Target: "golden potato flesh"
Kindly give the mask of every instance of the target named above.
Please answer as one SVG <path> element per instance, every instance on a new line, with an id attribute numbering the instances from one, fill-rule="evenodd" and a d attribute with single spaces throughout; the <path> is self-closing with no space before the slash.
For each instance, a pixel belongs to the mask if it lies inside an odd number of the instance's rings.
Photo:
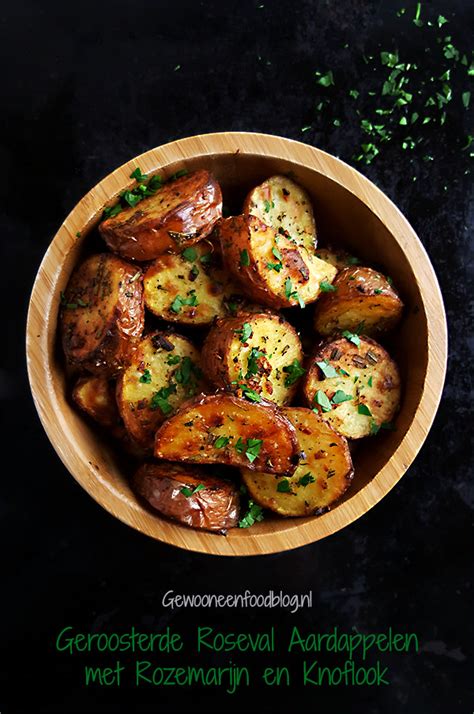
<path id="1" fill-rule="evenodd" d="M 298 407 L 288 407 L 283 409 L 283 413 L 293 425 L 296 430 L 301 459 L 295 473 L 289 477 L 280 477 L 274 474 L 242 470 L 243 481 L 252 499 L 260 505 L 284 516 L 306 516 L 324 513 L 348 489 L 353 476 L 352 462 L 346 439 L 335 432 L 330 425 L 309 409 Z"/>

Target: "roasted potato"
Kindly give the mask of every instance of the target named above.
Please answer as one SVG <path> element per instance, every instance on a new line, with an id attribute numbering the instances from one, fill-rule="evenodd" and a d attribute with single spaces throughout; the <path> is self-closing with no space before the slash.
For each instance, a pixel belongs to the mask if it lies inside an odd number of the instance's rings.
<path id="1" fill-rule="evenodd" d="M 144 311 L 142 274 L 140 270 L 117 257 L 109 254 L 100 254 L 88 257 L 73 274 L 62 298 L 60 321 L 63 348 L 69 364 L 84 370 L 103 376 L 111 376 L 122 370 L 130 359 L 135 344 L 142 334 L 144 323 Z"/>
<path id="2" fill-rule="evenodd" d="M 292 307 L 298 305 L 302 307 L 306 304 L 315 301 L 320 293 L 322 282 L 324 286 L 333 281 L 337 271 L 333 266 L 320 260 L 312 253 L 264 223 L 254 215 L 243 215 L 225 219 L 219 223 L 218 231 L 225 263 L 229 270 L 240 282 L 248 295 L 265 305 L 276 308 Z"/>
<path id="3" fill-rule="evenodd" d="M 388 426 L 397 412 L 400 399 L 400 379 L 397 366 L 385 349 L 370 338 L 348 333 L 348 337 L 341 337 L 320 346 L 312 358 L 304 383 L 304 394 L 309 406 L 318 409 L 322 418 L 326 421 L 340 434 L 348 438 L 357 439 L 377 433 L 379 429 Z"/>
<path id="4" fill-rule="evenodd" d="M 242 313 L 237 317 L 229 317 L 218 320 L 208 334 L 202 349 L 202 367 L 209 381 L 219 387 L 235 391 L 240 393 L 250 390 L 277 404 L 283 404 L 289 402 L 295 393 L 299 379 L 304 372 L 301 366 L 303 355 L 301 344 L 295 329 L 281 316 L 269 313 Z"/>
<path id="5" fill-rule="evenodd" d="M 199 467 L 166 462 L 142 464 L 132 479 L 132 486 L 137 493 L 162 514 L 190 527 L 223 533 L 237 525 L 239 516 L 239 495 L 234 484 L 226 480 L 205 474 Z"/>
<path id="6" fill-rule="evenodd" d="M 98 376 L 83 376 L 77 381 L 74 387 L 72 394 L 73 399 L 80 409 L 87 413 L 96 422 L 105 427 L 113 429 L 119 425 L 120 421 L 120 417 L 115 396 L 115 384 L 106 378 Z"/>
<path id="7" fill-rule="evenodd" d="M 144 295 L 146 307 L 157 316 L 171 322 L 193 325 L 206 325 L 211 323 L 215 317 L 229 314 L 244 302 L 239 285 L 230 280 L 220 264 L 220 257 L 210 244 L 205 241 L 185 249 L 181 254 L 166 254 L 159 257 L 150 265 L 144 276 Z"/>
<path id="8" fill-rule="evenodd" d="M 294 472 L 298 461 L 297 444 L 295 430 L 287 419 L 270 403 L 252 403 L 229 394 L 221 393 L 209 396 L 201 396 L 183 405 L 177 413 L 162 424 L 156 433 L 154 456 L 167 460 L 209 464 L 220 463 L 241 467 L 246 466 L 253 470 L 265 470 L 274 473 L 290 474 Z"/>
<path id="9" fill-rule="evenodd" d="M 316 257 L 334 266 L 338 272 L 345 268 L 360 264 L 360 259 L 350 254 L 346 251 L 342 249 L 330 246 L 324 247 L 318 247 L 316 253 Z"/>
<path id="10" fill-rule="evenodd" d="M 346 330 L 351 331 L 361 331 L 365 334 L 372 335 L 392 329 L 398 322 L 402 314 L 403 304 L 400 298 L 386 277 L 371 268 L 363 267 L 350 267 L 342 270 L 335 279 L 332 285 L 334 290 L 323 295 L 315 306 L 314 325 L 318 333 L 322 335 L 329 335 Z"/>
<path id="11" fill-rule="evenodd" d="M 304 456 L 293 475 L 285 479 L 273 474 L 242 470 L 242 478 L 251 498 L 260 505 L 284 516 L 299 516 L 318 515 L 326 511 L 346 490 L 350 484 L 353 476 L 352 461 L 346 439 L 335 432 L 329 424 L 323 420 L 309 408 L 285 408 L 281 411 L 295 427 L 300 451 Z"/>
<path id="12" fill-rule="evenodd" d="M 306 248 L 313 254 L 317 243 L 316 227 L 310 198 L 304 189 L 286 176 L 276 175 L 266 180 L 261 184 L 250 191 L 245 201 L 243 213 L 254 215 L 266 224 L 272 227 L 280 234 L 285 236 L 297 244 Z"/>
<path id="13" fill-rule="evenodd" d="M 117 384 L 117 403 L 127 431 L 143 448 L 152 449 L 155 433 L 158 427 L 180 404 L 191 396 L 202 391 L 204 385 L 199 367 L 199 354 L 188 338 L 171 333 L 155 332 L 146 336 L 139 344 L 132 362 L 119 378 Z"/>
<path id="14" fill-rule="evenodd" d="M 110 249 L 123 257 L 144 261 L 153 259 L 166 252 L 179 253 L 187 246 L 194 244 L 209 235 L 218 219 L 222 216 L 222 194 L 218 183 L 208 171 L 200 170 L 164 184 L 155 194 L 144 199 L 134 207 L 127 208 L 116 215 L 105 220 L 99 225 L 99 231 Z"/>

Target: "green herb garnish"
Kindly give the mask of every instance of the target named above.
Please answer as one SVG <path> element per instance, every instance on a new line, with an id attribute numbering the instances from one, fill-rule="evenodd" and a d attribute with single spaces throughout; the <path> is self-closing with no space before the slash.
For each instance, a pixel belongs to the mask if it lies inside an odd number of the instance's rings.
<path id="1" fill-rule="evenodd" d="M 302 476 L 298 481 L 297 484 L 300 486 L 305 487 L 310 484 L 315 482 L 316 480 L 312 474 L 310 473 L 312 472 L 308 472 Z"/>
<path id="2" fill-rule="evenodd" d="M 328 360 L 325 360 L 321 362 L 316 362 L 317 365 L 323 373 L 324 377 L 327 378 L 331 378 L 339 376 L 335 368 L 326 361 Z"/>
<path id="3" fill-rule="evenodd" d="M 290 483 L 288 479 L 284 478 L 279 481 L 277 485 L 277 491 L 283 493 L 291 493 L 292 491 Z"/>
<path id="4" fill-rule="evenodd" d="M 337 390 L 331 400 L 332 404 L 339 404 L 353 399 L 353 397 L 352 396 L 345 393 L 341 390 Z"/>
<path id="5" fill-rule="evenodd" d="M 329 412 L 332 410 L 332 406 L 326 394 L 322 390 L 318 390 L 315 395 L 313 401 L 320 406 L 323 412 Z"/>
<path id="6" fill-rule="evenodd" d="M 151 375 L 151 373 L 149 369 L 145 369 L 142 375 L 140 376 L 139 381 L 141 383 L 150 384 L 152 380 Z"/>
<path id="7" fill-rule="evenodd" d="M 248 504 L 248 509 L 244 516 L 239 522 L 239 528 L 247 528 L 264 519 L 264 516 L 262 507 L 250 500 Z"/>
<path id="8" fill-rule="evenodd" d="M 173 411 L 173 407 L 168 403 L 168 399 L 170 395 L 176 393 L 177 389 L 175 384 L 171 384 L 167 387 L 163 387 L 158 391 L 154 393 L 150 401 L 150 408 L 153 410 L 160 409 L 164 415 L 168 415 Z"/>
<path id="9" fill-rule="evenodd" d="M 359 404 L 358 407 L 358 414 L 359 414 L 371 417 L 373 415 L 372 414 L 369 408 L 364 404 Z"/>
<path id="10" fill-rule="evenodd" d="M 235 330 L 235 333 L 240 335 L 240 342 L 245 344 L 252 335 L 253 331 L 252 327 L 250 323 L 245 322 L 240 330 Z"/>
<path id="11" fill-rule="evenodd" d="M 260 452 L 263 440 L 255 439 L 247 439 L 245 443 L 240 437 L 235 446 L 236 451 L 240 454 L 244 453 L 249 461 L 253 463 L 258 456 Z"/>
<path id="12" fill-rule="evenodd" d="M 248 267 L 250 264 L 250 258 L 247 249 L 243 249 L 240 253 L 240 264 L 245 267 Z"/>
<path id="13" fill-rule="evenodd" d="M 227 446 L 230 440 L 230 437 L 220 436 L 219 436 L 214 443 L 214 447 L 218 449 L 219 449 L 223 448 Z"/>
<path id="14" fill-rule="evenodd" d="M 320 288 L 322 292 L 333 292 L 337 291 L 337 287 L 333 285 L 326 280 L 324 280 L 320 282 Z"/>
<path id="15" fill-rule="evenodd" d="M 282 368 L 284 373 L 285 372 L 287 376 L 285 377 L 284 386 L 289 387 L 296 383 L 300 377 L 306 373 L 306 369 L 302 367 L 298 359 L 294 359 L 292 363 Z"/>
<path id="16" fill-rule="evenodd" d="M 184 495 L 187 499 L 207 487 L 204 484 L 200 483 L 195 488 L 191 488 L 184 486 L 180 491 L 180 493 Z"/>
<path id="17" fill-rule="evenodd" d="M 351 342 L 358 347 L 360 346 L 360 338 L 358 334 L 350 332 L 351 331 L 345 330 L 342 333 L 343 336 Z"/>
<path id="18" fill-rule="evenodd" d="M 196 260 L 197 256 L 197 250 L 193 247 L 187 247 L 181 254 L 184 259 L 189 262 L 193 262 Z"/>
<path id="19" fill-rule="evenodd" d="M 189 297 L 184 298 L 179 295 L 174 299 L 170 306 L 170 308 L 174 313 L 179 314 L 183 306 L 197 306 L 199 303 L 194 289 L 188 293 Z"/>

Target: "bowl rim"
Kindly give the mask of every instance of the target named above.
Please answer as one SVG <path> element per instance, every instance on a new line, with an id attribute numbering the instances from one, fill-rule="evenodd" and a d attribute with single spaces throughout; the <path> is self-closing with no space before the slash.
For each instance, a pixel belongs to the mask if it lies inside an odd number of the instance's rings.
<path id="1" fill-rule="evenodd" d="M 447 328 L 445 311 L 438 281 L 426 251 L 414 230 L 400 210 L 376 185 L 350 165 L 322 150 L 293 139 L 256 132 L 231 131 L 196 135 L 169 142 L 135 156 L 101 179 L 72 209 L 55 234 L 41 262 L 33 285 L 28 308 L 26 339 L 27 368 L 31 392 L 40 420 L 53 447 L 72 476 L 100 505 L 124 523 L 157 540 L 192 551 L 218 555 L 239 556 L 267 554 L 289 550 L 317 541 L 351 524 L 378 503 L 402 477 L 418 453 L 432 425 L 443 391 L 447 360 Z M 53 342 L 48 320 L 59 299 L 57 281 L 63 268 L 57 257 L 65 257 L 78 239 L 77 232 L 85 232 L 97 219 L 98 212 L 130 184 L 130 172 L 139 164 L 144 173 L 152 173 L 180 163 L 184 166 L 186 160 L 234 153 L 247 154 L 289 161 L 321 174 L 338 184 L 357 198 L 380 220 L 405 253 L 416 278 L 428 326 L 427 361 L 420 400 L 406 433 L 386 463 L 365 486 L 335 509 L 321 516 L 304 520 L 278 521 L 281 527 L 273 532 L 261 533 L 240 529 L 231 530 L 227 537 L 194 530 L 165 520 L 157 514 L 143 514 L 130 499 L 124 509 L 124 497 L 94 471 L 92 463 L 74 448 L 74 433 L 58 406 L 51 371 Z M 436 336 L 429 328 L 436 323 Z M 42 289 L 46 280 L 49 290 Z"/>

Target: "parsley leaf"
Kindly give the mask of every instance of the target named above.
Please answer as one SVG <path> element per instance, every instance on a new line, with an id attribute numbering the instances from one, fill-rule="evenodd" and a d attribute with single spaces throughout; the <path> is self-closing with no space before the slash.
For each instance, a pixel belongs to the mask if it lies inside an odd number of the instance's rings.
<path id="1" fill-rule="evenodd" d="M 329 364 L 327 360 L 320 362 L 316 362 L 317 366 L 319 367 L 323 374 L 325 378 L 333 378 L 339 376 L 336 370 L 333 366 Z"/>
<path id="2" fill-rule="evenodd" d="M 328 412 L 332 410 L 332 406 L 326 394 L 322 390 L 318 390 L 314 397 L 314 402 L 320 406 L 323 412 Z"/>
<path id="3" fill-rule="evenodd" d="M 158 391 L 154 393 L 150 401 L 150 409 L 155 410 L 159 408 L 164 415 L 168 415 L 173 411 L 173 407 L 168 403 L 168 399 L 170 395 L 176 393 L 177 389 L 175 384 L 171 384 L 167 387 L 163 387 Z"/>
<path id="4" fill-rule="evenodd" d="M 265 353 L 258 350 L 257 348 L 253 347 L 250 352 L 248 357 L 247 368 L 247 372 L 244 379 L 248 379 L 258 373 L 258 365 L 257 360 L 260 358 L 265 356 Z"/>
<path id="5" fill-rule="evenodd" d="M 227 446 L 230 440 L 230 437 L 220 436 L 219 436 L 214 443 L 214 447 L 218 449 L 219 449 L 223 448 Z"/>
<path id="6" fill-rule="evenodd" d="M 291 493 L 292 491 L 290 483 L 288 479 L 284 478 L 279 481 L 277 485 L 277 491 L 283 493 Z"/>
<path id="7" fill-rule="evenodd" d="M 369 408 L 364 404 L 359 404 L 358 407 L 358 412 L 359 414 L 371 417 L 373 415 L 372 414 Z"/>
<path id="8" fill-rule="evenodd" d="M 147 178 L 146 174 L 142 173 L 140 168 L 138 167 L 130 174 L 130 178 L 134 178 L 138 183 L 143 182 Z"/>
<path id="9" fill-rule="evenodd" d="M 247 249 L 243 249 L 240 253 L 240 264 L 245 267 L 248 267 L 250 264 L 250 258 Z"/>
<path id="10" fill-rule="evenodd" d="M 300 377 L 306 373 L 306 369 L 302 367 L 298 359 L 294 359 L 292 363 L 282 368 L 287 375 L 285 378 L 284 386 L 289 387 L 296 383 Z"/>
<path id="11" fill-rule="evenodd" d="M 352 396 L 345 393 L 341 390 L 337 390 L 333 397 L 332 396 L 331 402 L 334 404 L 338 404 L 342 403 L 346 401 L 352 400 Z"/>
<path id="12" fill-rule="evenodd" d="M 244 453 L 249 461 L 253 463 L 258 456 L 260 452 L 263 440 L 257 439 L 247 439 L 246 444 L 240 437 L 235 446 L 236 451 L 240 454 Z"/>
<path id="13" fill-rule="evenodd" d="M 235 330 L 235 333 L 240 335 L 240 342 L 242 343 L 246 343 L 253 333 L 253 331 L 252 327 L 250 323 L 245 322 L 240 330 Z"/>
<path id="14" fill-rule="evenodd" d="M 256 523 L 262 521 L 264 517 L 262 507 L 250 500 L 248 504 L 248 509 L 243 517 L 239 522 L 239 528 L 246 528 L 250 527 Z"/>
<path id="15" fill-rule="evenodd" d="M 170 306 L 170 308 L 174 313 L 179 314 L 183 306 L 197 306 L 199 303 L 194 289 L 188 293 L 189 297 L 184 298 L 179 295 L 174 299 Z"/>
<path id="16" fill-rule="evenodd" d="M 316 480 L 310 471 L 306 473 L 298 480 L 297 484 L 303 487 L 305 487 L 310 484 L 315 482 Z"/>
<path id="17" fill-rule="evenodd" d="M 166 364 L 170 365 L 174 365 L 179 363 L 181 359 L 182 358 L 178 355 L 170 355 L 167 357 Z"/>
<path id="18" fill-rule="evenodd" d="M 152 380 L 150 371 L 149 369 L 145 369 L 142 375 L 140 376 L 139 381 L 141 383 L 150 384 Z"/>
<path id="19" fill-rule="evenodd" d="M 320 288 L 322 292 L 333 292 L 337 291 L 337 287 L 333 285 L 326 280 L 320 282 Z"/>
<path id="20" fill-rule="evenodd" d="M 193 262 L 196 260 L 197 256 L 197 250 L 193 247 L 188 247 L 184 250 L 183 250 L 181 254 L 184 259 L 189 262 Z"/>
<path id="21" fill-rule="evenodd" d="M 353 333 L 345 329 L 342 333 L 343 336 L 351 342 L 358 347 L 360 346 L 360 336 L 355 333 Z"/>
<path id="22" fill-rule="evenodd" d="M 183 487 L 180 491 L 180 493 L 184 495 L 187 499 L 188 498 L 192 496 L 198 492 L 206 488 L 205 484 L 200 483 L 194 488 L 193 489 L 186 486 Z"/>

